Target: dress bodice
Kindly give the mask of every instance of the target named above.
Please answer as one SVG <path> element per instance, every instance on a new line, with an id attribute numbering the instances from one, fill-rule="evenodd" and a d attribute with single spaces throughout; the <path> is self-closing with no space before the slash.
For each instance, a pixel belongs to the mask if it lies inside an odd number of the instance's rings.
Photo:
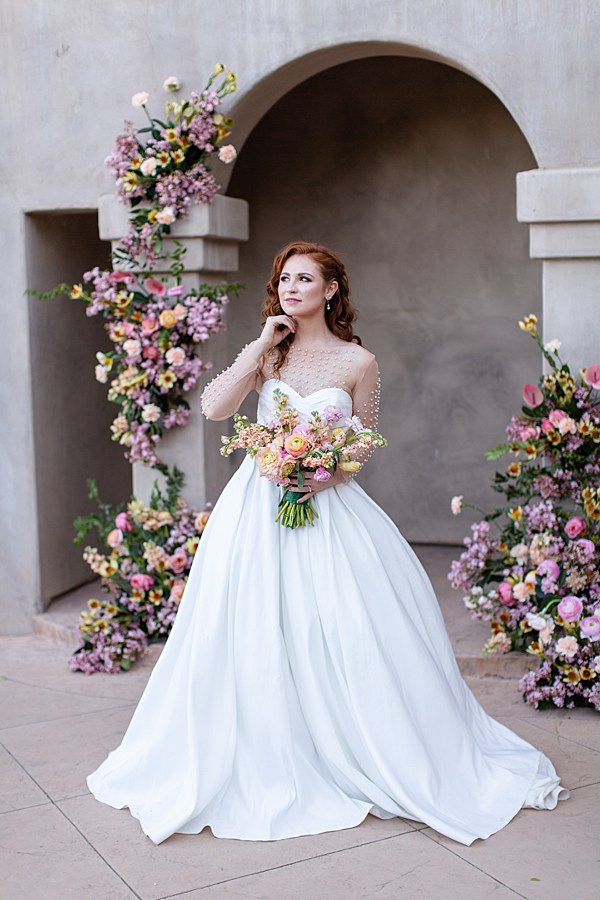
<path id="1" fill-rule="evenodd" d="M 258 400 L 257 421 L 262 424 L 266 424 L 273 416 L 277 405 L 277 398 L 273 395 L 276 388 L 288 395 L 290 404 L 298 410 L 301 420 L 304 424 L 314 410 L 320 413 L 329 405 L 333 406 L 348 417 L 352 416 L 353 403 L 351 395 L 345 389 L 335 386 L 320 388 L 306 395 L 301 394 L 284 381 L 276 378 L 269 378 L 261 387 Z"/>

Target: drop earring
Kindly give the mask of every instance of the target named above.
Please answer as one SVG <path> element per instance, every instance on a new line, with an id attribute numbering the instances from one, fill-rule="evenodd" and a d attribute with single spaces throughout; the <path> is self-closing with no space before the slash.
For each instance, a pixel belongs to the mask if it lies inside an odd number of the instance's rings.
<path id="1" fill-rule="evenodd" d="M 328 294 L 326 297 L 327 302 L 326 305 L 326 310 L 329 311 L 330 311 L 330 298 Z"/>

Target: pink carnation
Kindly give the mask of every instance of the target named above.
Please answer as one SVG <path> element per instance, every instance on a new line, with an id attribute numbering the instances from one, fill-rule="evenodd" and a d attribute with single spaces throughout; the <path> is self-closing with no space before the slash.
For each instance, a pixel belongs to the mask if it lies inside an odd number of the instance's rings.
<path id="1" fill-rule="evenodd" d="M 122 531 L 129 531 L 133 530 L 133 526 L 129 517 L 127 513 L 121 511 L 116 517 L 115 521 L 116 527 Z"/>
<path id="2" fill-rule="evenodd" d="M 515 599 L 512 588 L 512 584 L 508 581 L 504 581 L 499 584 L 498 589 L 499 598 L 502 603 L 507 606 L 511 606 L 515 604 Z"/>
<path id="3" fill-rule="evenodd" d="M 137 573 L 130 577 L 130 583 L 133 588 L 139 590 L 149 590 L 154 583 L 153 577 L 147 574 Z"/>

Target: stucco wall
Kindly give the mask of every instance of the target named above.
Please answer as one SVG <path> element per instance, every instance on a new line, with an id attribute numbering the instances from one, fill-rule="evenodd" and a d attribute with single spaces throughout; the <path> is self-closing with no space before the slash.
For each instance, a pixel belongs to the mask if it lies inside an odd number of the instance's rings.
<path id="1" fill-rule="evenodd" d="M 386 57 L 348 63 L 323 72 L 287 94 L 268 113 L 247 140 L 228 188 L 233 195 L 248 198 L 251 211 L 251 240 L 241 248 L 240 278 L 247 286 L 244 301 L 231 310 L 229 341 L 232 355 L 258 333 L 264 285 L 275 253 L 287 240 L 313 240 L 330 245 L 348 262 L 354 301 L 359 311 L 356 332 L 379 359 L 382 379 L 381 428 L 391 443 L 361 473 L 360 482 L 382 504 L 409 539 L 425 542 L 460 543 L 468 523 L 451 515 L 448 502 L 454 493 L 463 493 L 471 502 L 490 505 L 495 497 L 488 485 L 495 466 L 484 459 L 484 450 L 504 439 L 504 426 L 519 407 L 522 383 L 538 378 L 542 365 L 534 343 L 519 332 L 516 321 L 530 310 L 540 313 L 541 263 L 528 259 L 528 229 L 514 220 L 514 174 L 533 165 L 531 153 L 511 117 L 492 93 L 467 76 L 437 62 Z M 243 408 L 250 416 L 255 414 L 256 394 Z"/>
<path id="2" fill-rule="evenodd" d="M 0 358 L 0 411 L 2 418 L 0 465 L 0 542 L 2 561 L 0 592 L 9 608 L 3 615 L 2 628 L 28 630 L 28 615 L 40 600 L 39 558 L 36 491 L 31 476 L 35 466 L 28 316 L 21 294 L 27 285 L 23 211 L 94 210 L 99 196 L 114 187 L 102 163 L 125 116 L 143 117 L 131 109 L 128 98 L 137 90 L 150 90 L 155 110 L 164 100 L 160 86 L 167 75 L 178 74 L 187 90 L 200 86 L 215 61 L 223 61 L 239 73 L 240 91 L 230 99 L 237 125 L 235 141 L 239 145 L 278 98 L 313 74 L 346 60 L 383 54 L 420 56 L 444 62 L 477 78 L 500 98 L 525 135 L 540 167 L 591 166 L 600 162 L 600 120 L 596 108 L 600 85 L 600 5 L 594 0 L 520 0 L 486 3 L 475 0 L 345 0 L 330 4 L 309 0 L 281 4 L 260 0 L 225 0 L 218 4 L 138 0 L 111 0 L 95 4 L 66 0 L 4 0 L 0 6 L 0 55 L 3 61 L 2 97 L 3 153 L 0 162 L 0 211 L 4 225 L 0 235 L 3 270 L 0 300 L 3 333 L 10 336 Z M 581 263 L 578 278 L 590 298 L 594 296 L 595 271 Z M 366 261 L 353 255 L 353 271 L 372 281 Z M 514 201 L 514 186 L 506 184 L 506 211 Z M 224 168 L 218 173 L 225 186 L 232 172 Z M 565 299 L 553 294 L 553 309 Z"/>

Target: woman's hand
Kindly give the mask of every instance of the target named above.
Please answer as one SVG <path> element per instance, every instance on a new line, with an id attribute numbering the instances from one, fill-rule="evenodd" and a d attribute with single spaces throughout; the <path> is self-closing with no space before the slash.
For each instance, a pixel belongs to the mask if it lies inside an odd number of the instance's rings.
<path id="1" fill-rule="evenodd" d="M 315 480 L 313 472 L 305 471 L 304 483 L 302 488 L 298 487 L 298 473 L 295 469 L 289 477 L 290 483 L 285 489 L 304 494 L 297 502 L 301 503 L 309 500 L 312 494 L 317 493 L 330 487 L 338 486 L 347 482 L 347 478 L 343 470 L 338 469 L 330 479 L 323 481 Z"/>
<path id="2" fill-rule="evenodd" d="M 287 335 L 296 331 L 296 323 L 293 317 L 284 314 L 280 315 L 267 317 L 260 336 L 258 340 L 263 349 L 263 352 L 267 352 L 283 340 Z"/>

